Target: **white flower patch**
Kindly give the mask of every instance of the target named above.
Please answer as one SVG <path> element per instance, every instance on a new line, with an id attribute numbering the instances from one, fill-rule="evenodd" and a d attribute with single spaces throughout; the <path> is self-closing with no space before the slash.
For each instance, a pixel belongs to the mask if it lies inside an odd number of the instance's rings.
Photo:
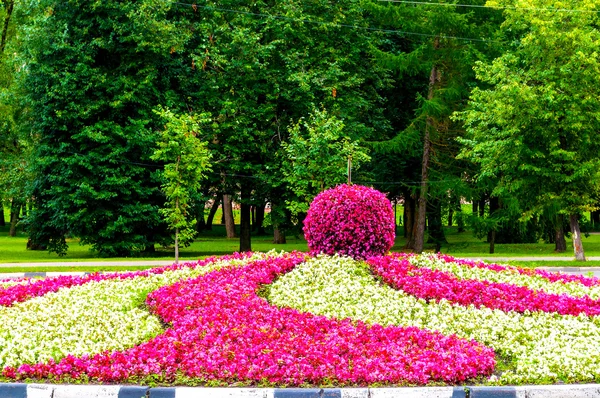
<path id="1" fill-rule="evenodd" d="M 407 257 L 407 260 L 416 267 L 423 267 L 451 273 L 461 280 L 469 279 L 510 284 L 518 286 L 523 286 L 535 290 L 542 290 L 548 293 L 561 294 L 566 294 L 578 297 L 588 296 L 593 299 L 600 299 L 600 286 L 595 286 L 589 287 L 577 282 L 563 282 L 561 281 L 553 282 L 539 275 L 526 275 L 518 273 L 515 269 L 511 269 L 499 272 L 488 269 L 475 267 L 471 267 L 452 262 L 447 262 L 432 255 L 423 254 L 425 255 Z"/>
<path id="2" fill-rule="evenodd" d="M 105 280 L 67 288 L 6 307 L 0 307 L 0 367 L 11 366 L 15 367 L 24 363 L 34 363 L 46 361 L 52 358 L 57 361 L 69 354 L 79 356 L 85 354 L 94 354 L 109 350 L 122 350 L 148 340 L 160 333 L 163 329 L 159 319 L 145 310 L 144 303 L 147 295 L 152 291 L 185 278 L 192 278 L 227 265 L 241 265 L 276 253 L 263 254 L 258 253 L 246 259 L 225 261 L 220 260 L 203 267 L 181 269 L 160 274 L 123 280 Z"/>
<path id="3" fill-rule="evenodd" d="M 320 257 L 306 262 L 280 278 L 270 286 L 269 299 L 275 305 L 295 308 L 299 310 L 341 319 L 348 318 L 386 325 L 414 326 L 476 340 L 495 349 L 500 362 L 498 383 L 538 383 L 562 381 L 592 382 L 600 380 L 600 317 L 574 316 L 564 316 L 552 313 L 536 312 L 523 314 L 485 308 L 466 307 L 452 304 L 445 300 L 429 303 L 377 282 L 365 263 L 339 257 Z"/>

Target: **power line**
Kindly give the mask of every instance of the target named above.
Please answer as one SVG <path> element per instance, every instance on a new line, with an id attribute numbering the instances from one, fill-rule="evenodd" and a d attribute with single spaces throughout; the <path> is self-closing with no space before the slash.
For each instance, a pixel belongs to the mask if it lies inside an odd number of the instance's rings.
<path id="1" fill-rule="evenodd" d="M 596 10 L 573 9 L 555 8 L 546 8 L 524 7 L 502 6 L 491 6 L 481 5 L 461 4 L 445 3 L 435 2 L 417 1 L 407 0 L 377 0 L 383 2 L 388 2 L 409 4 L 454 7 L 482 8 L 498 10 L 506 9 L 517 10 L 544 11 L 567 12 L 599 13 L 600 11 Z"/>
<path id="2" fill-rule="evenodd" d="M 497 43 L 497 41 L 482 39 L 436 34 L 431 34 L 389 29 L 376 28 L 372 27 L 347 24 L 343 24 L 331 22 L 318 21 L 299 18 L 294 18 L 277 15 L 260 13 L 209 6 L 203 6 L 191 3 L 174 2 L 171 4 L 175 4 L 190 7 L 194 10 L 203 9 L 214 11 L 226 12 L 259 17 L 298 22 L 320 25 L 333 27 L 346 28 L 369 31 L 392 34 L 408 35 L 433 38 L 450 39 L 481 42 L 492 42 Z"/>

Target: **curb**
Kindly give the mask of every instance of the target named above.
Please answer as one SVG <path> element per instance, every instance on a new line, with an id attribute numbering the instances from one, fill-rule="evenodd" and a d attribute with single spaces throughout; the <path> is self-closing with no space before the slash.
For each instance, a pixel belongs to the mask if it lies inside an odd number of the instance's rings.
<path id="1" fill-rule="evenodd" d="M 158 387 L 107 385 L 66 385 L 6 383 L 0 385 L 0 398 L 81 398 L 85 397 L 104 398 L 591 398 L 600 397 L 600 384 L 564 385 L 549 385 L 486 387 L 473 386 L 457 387 L 352 388 L 274 388 L 221 388 L 199 387 Z"/>
<path id="2" fill-rule="evenodd" d="M 33 272 L 11 273 L 0 273 L 0 282 L 4 281 L 8 281 L 13 279 L 32 278 L 41 278 L 61 276 L 82 276 L 89 275 L 95 272 Z M 97 273 L 111 272 L 113 271 L 102 271 Z"/>
<path id="3" fill-rule="evenodd" d="M 34 268 L 46 266 L 47 267 L 58 267 L 81 266 L 104 266 L 108 267 L 127 266 L 167 266 L 175 263 L 174 259 L 170 259 L 166 260 L 155 260 L 133 261 L 122 261 L 118 260 L 108 261 L 84 261 L 44 262 L 22 263 L 0 263 L 0 268 L 15 267 L 29 267 Z M 195 262 L 197 259 L 188 260 L 180 259 L 180 262 Z"/>
<path id="4" fill-rule="evenodd" d="M 0 270 L 0 282 L 5 281 L 9 281 L 13 279 L 32 278 L 41 278 L 61 276 L 83 276 L 95 273 L 113 273 L 114 271 L 83 272 L 32 272 L 10 273 L 2 273 Z M 600 277 L 600 267 L 539 267 L 538 269 L 547 271 L 560 272 L 571 274 L 575 274 L 586 275 L 591 272 L 595 277 Z M 127 272 L 129 271 L 115 271 L 117 272 Z"/>

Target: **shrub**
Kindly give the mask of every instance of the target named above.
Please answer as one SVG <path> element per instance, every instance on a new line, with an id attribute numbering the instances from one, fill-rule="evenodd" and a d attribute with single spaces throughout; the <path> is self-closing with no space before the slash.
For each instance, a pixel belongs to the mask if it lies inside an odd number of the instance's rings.
<path id="1" fill-rule="evenodd" d="M 394 215 L 390 201 L 380 192 L 372 188 L 358 185 L 348 185 L 344 184 L 325 191 L 316 196 L 311 204 L 304 222 L 304 233 L 311 251 L 331 255 L 335 253 L 361 259 L 384 254 L 393 246 L 395 237 L 395 228 Z"/>

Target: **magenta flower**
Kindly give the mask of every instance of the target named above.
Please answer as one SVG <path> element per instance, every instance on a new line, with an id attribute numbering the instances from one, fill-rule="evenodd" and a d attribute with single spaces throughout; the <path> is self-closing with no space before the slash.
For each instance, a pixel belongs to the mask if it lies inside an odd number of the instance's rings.
<path id="1" fill-rule="evenodd" d="M 409 255 L 399 254 L 394 254 L 390 256 L 369 258 L 368 262 L 372 268 L 374 273 L 382 277 L 384 281 L 394 287 L 417 297 L 437 301 L 444 299 L 454 303 L 466 306 L 473 305 L 478 308 L 484 307 L 518 312 L 533 311 L 555 312 L 564 315 L 574 315 L 585 314 L 589 316 L 600 315 L 600 300 L 594 300 L 587 296 L 581 297 L 575 297 L 565 294 L 553 294 L 531 289 L 526 287 L 509 284 L 475 280 L 461 280 L 449 272 L 416 267 L 408 261 Z"/>
<path id="2" fill-rule="evenodd" d="M 43 279 L 29 279 L 28 283 L 3 287 L 0 287 L 0 306 L 10 307 L 15 303 L 24 301 L 30 298 L 42 296 L 48 293 L 57 291 L 62 288 L 67 288 L 82 285 L 93 281 L 97 281 L 119 279 L 123 280 L 163 273 L 167 271 L 171 271 L 184 268 L 194 268 L 204 266 L 216 261 L 218 257 L 210 257 L 203 260 L 153 268 L 148 270 L 118 273 L 108 273 L 104 274 L 96 273 L 83 276 L 65 276 L 51 277 Z M 234 253 L 234 254 L 221 257 L 221 260 L 244 258 L 249 256 L 249 253 Z"/>
<path id="3" fill-rule="evenodd" d="M 384 254 L 393 247 L 395 236 L 395 226 L 394 215 L 391 204 L 387 198 L 381 192 L 365 186 L 344 184 L 323 192 L 316 197 L 311 204 L 304 222 L 304 233 L 310 250 L 315 253 L 322 253 L 331 255 L 335 253 L 361 259 Z"/>
<path id="4" fill-rule="evenodd" d="M 17 379 L 54 377 L 58 380 L 83 377 L 102 382 L 119 383 L 151 377 L 155 380 L 172 381 L 177 373 L 206 380 L 218 380 L 226 383 L 267 381 L 279 385 L 319 384 L 329 382 L 345 385 L 383 383 L 406 384 L 427 384 L 433 382 L 457 383 L 481 376 L 489 376 L 495 367 L 494 351 L 476 342 L 412 327 L 369 325 L 359 321 L 330 319 L 286 308 L 276 308 L 255 293 L 259 288 L 303 261 L 306 254 L 291 253 L 284 256 L 255 261 L 244 267 L 229 267 L 158 289 L 147 297 L 147 306 L 171 326 L 163 334 L 122 352 L 107 352 L 91 356 L 75 357 L 69 356 L 58 362 L 50 362 L 3 369 L 3 376 Z"/>
<path id="5" fill-rule="evenodd" d="M 446 262 L 450 262 L 475 268 L 482 268 L 500 272 L 509 270 L 517 272 L 524 275 L 537 275 L 542 277 L 551 282 L 561 282 L 565 283 L 576 282 L 588 287 L 600 285 L 600 279 L 596 277 L 588 277 L 581 275 L 572 275 L 556 272 L 551 272 L 539 269 L 528 269 L 506 265 L 492 264 L 487 264 L 481 261 L 465 259 L 458 259 L 448 255 L 442 254 L 438 254 L 438 257 Z"/>

